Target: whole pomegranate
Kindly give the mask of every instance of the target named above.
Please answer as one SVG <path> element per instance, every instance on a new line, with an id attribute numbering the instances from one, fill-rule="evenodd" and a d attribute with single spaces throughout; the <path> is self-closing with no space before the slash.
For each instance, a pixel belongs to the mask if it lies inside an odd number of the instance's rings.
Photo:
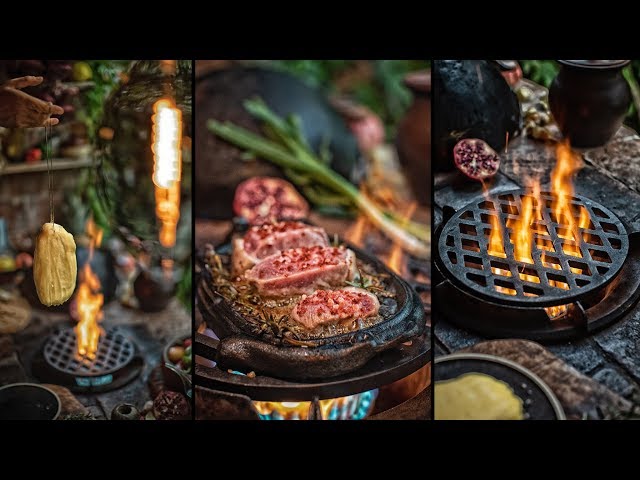
<path id="1" fill-rule="evenodd" d="M 453 152 L 455 164 L 458 169 L 467 176 L 472 179 L 481 181 L 494 176 L 498 171 L 500 163 L 500 159 L 496 152 L 483 140 L 474 138 L 467 138 L 459 141 L 455 146 Z"/>
<path id="2" fill-rule="evenodd" d="M 235 214 L 246 219 L 251 224 L 260 224 L 281 219 L 305 219 L 309 213 L 309 207 L 306 201 L 288 181 L 279 178 L 271 177 L 253 177 L 241 183 L 236 190 L 233 205 Z"/>

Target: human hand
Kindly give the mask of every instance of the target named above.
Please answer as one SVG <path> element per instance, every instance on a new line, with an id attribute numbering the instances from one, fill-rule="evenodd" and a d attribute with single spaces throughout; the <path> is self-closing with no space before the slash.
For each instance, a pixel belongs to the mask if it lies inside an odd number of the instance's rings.
<path id="1" fill-rule="evenodd" d="M 25 128 L 45 126 L 52 126 L 59 123 L 59 119 L 50 117 L 52 115 L 61 115 L 65 111 L 60 107 L 36 98 L 20 90 L 26 87 L 39 85 L 43 81 L 43 77 L 27 76 L 10 80 L 0 86 L 0 126 L 10 128 L 16 127 Z"/>

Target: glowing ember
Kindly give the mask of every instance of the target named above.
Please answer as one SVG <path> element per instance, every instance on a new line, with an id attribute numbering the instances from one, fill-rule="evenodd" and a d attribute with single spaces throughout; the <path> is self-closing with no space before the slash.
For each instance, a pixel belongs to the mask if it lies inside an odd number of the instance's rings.
<path id="1" fill-rule="evenodd" d="M 167 248 L 174 247 L 176 240 L 176 231 L 180 213 L 180 184 L 182 160 L 181 156 L 182 130 L 182 114 L 171 99 L 164 98 L 157 101 L 153 106 L 152 127 L 152 151 L 154 155 L 154 169 L 152 178 L 155 185 L 156 215 L 161 223 L 159 238 L 160 243 Z"/>
<path id="2" fill-rule="evenodd" d="M 89 256 L 79 276 L 80 282 L 77 289 L 76 298 L 76 304 L 79 320 L 74 330 L 77 338 L 77 356 L 93 359 L 97 350 L 100 336 L 104 334 L 103 329 L 99 327 L 98 323 L 102 318 L 102 308 L 105 297 L 100 293 L 101 284 L 99 279 L 92 270 L 90 264 L 93 257 L 94 248 L 100 246 L 103 232 L 90 218 L 86 225 L 86 232 L 90 240 L 89 249 Z"/>

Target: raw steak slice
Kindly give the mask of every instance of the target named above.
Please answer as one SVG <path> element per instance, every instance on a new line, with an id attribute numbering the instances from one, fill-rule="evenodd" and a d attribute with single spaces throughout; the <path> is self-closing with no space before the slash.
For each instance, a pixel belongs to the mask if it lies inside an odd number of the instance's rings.
<path id="1" fill-rule="evenodd" d="M 282 297 L 300 294 L 310 294 L 319 288 L 328 288 L 343 285 L 345 281 L 352 279 L 356 272 L 356 256 L 352 251 L 343 247 L 326 247 L 314 246 L 289 249 L 267 257 L 245 273 L 245 277 L 256 286 L 260 295 Z"/>
<path id="2" fill-rule="evenodd" d="M 329 240 L 327 234 L 322 228 L 310 226 L 301 222 L 293 221 L 283 221 L 285 222 L 272 223 L 250 227 L 244 237 L 235 239 L 233 245 L 233 271 L 235 275 L 239 275 L 256 264 L 262 259 L 281 251 L 300 247 L 329 246 Z"/>
<path id="3" fill-rule="evenodd" d="M 303 325 L 308 329 L 313 329 L 320 325 L 366 318 L 377 315 L 380 305 L 377 297 L 366 290 L 359 288 L 349 287 L 344 289 L 334 290 L 319 290 L 309 296 L 303 296 L 291 312 L 291 319 Z"/>

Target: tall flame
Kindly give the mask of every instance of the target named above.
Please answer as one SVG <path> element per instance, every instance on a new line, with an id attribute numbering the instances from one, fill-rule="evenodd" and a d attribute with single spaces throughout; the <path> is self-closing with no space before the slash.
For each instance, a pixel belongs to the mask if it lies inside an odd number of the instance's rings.
<path id="1" fill-rule="evenodd" d="M 533 263 L 532 253 L 532 248 L 533 232 L 530 227 L 533 220 L 533 196 L 526 196 L 522 199 L 521 206 L 521 210 L 518 218 L 514 226 L 514 237 L 512 240 L 514 244 L 514 252 L 516 259 L 525 263 Z"/>
<path id="2" fill-rule="evenodd" d="M 503 243 L 503 233 L 500 221 L 497 215 L 490 214 L 489 217 L 489 222 L 491 226 L 489 241 L 489 255 L 505 258 L 506 256 Z M 488 191 L 488 187 L 483 181 L 482 185 L 484 198 L 487 202 L 491 202 Z"/>
<path id="3" fill-rule="evenodd" d="M 576 222 L 576 211 L 572 204 L 574 193 L 573 178 L 583 165 L 580 157 L 572 151 L 569 142 L 558 144 L 556 152 L 557 160 L 551 175 L 551 190 L 554 195 L 554 200 L 551 206 L 555 222 L 569 228 L 557 230 L 558 236 L 564 239 L 563 252 L 576 257 L 582 257 L 580 246 L 580 229 L 588 229 L 591 224 L 588 209 L 580 206 L 579 217 Z M 533 263 L 533 248 L 544 250 L 541 258 L 543 265 L 554 270 L 562 270 L 561 265 L 553 262 L 546 252 L 554 252 L 554 248 L 550 241 L 544 239 L 534 225 L 543 220 L 542 211 L 544 204 L 541 196 L 539 179 L 534 179 L 530 184 L 531 195 L 527 195 L 522 198 L 520 210 L 517 219 L 507 219 L 507 226 L 512 229 L 511 240 L 513 244 L 515 258 L 524 263 Z M 489 255 L 504 257 L 501 226 L 496 215 L 490 215 L 491 232 L 489 242 Z M 544 308 L 550 319 L 558 318 L 568 313 L 568 305 Z M 532 275 L 520 272 L 520 279 L 534 283 L 540 283 L 540 278 L 536 275 Z M 562 281 L 549 279 L 549 284 L 557 288 L 569 289 L 569 285 Z M 496 285 L 496 291 L 512 295 L 517 294 L 514 290 Z M 497 275 L 511 276 L 511 272 L 493 267 L 492 272 Z M 580 269 L 571 267 L 571 271 L 577 274 L 582 273 Z M 485 198 L 489 199 L 485 190 Z"/>
<path id="4" fill-rule="evenodd" d="M 159 240 L 162 245 L 168 248 L 175 246 L 177 225 L 180 214 L 180 185 L 182 161 L 182 113 L 175 105 L 173 101 L 167 98 L 162 98 L 153 105 L 152 125 L 152 151 L 154 155 L 154 168 L 152 179 L 155 185 L 156 215 L 161 223 Z"/>
<path id="5" fill-rule="evenodd" d="M 94 222 L 91 217 L 87 222 L 85 229 L 90 240 L 89 247 L 89 256 L 80 274 L 80 281 L 76 295 L 76 301 L 79 320 L 74 330 L 76 334 L 77 344 L 77 354 L 81 357 L 95 358 L 100 336 L 105 332 L 99 327 L 98 323 L 102 318 L 102 308 L 104 301 L 104 295 L 100 293 L 101 285 L 100 281 L 91 268 L 90 263 L 93 258 L 94 248 L 100 246 L 102 239 L 103 231 Z"/>
<path id="6" fill-rule="evenodd" d="M 569 142 L 558 143 L 556 150 L 557 159 L 555 167 L 551 174 L 552 191 L 556 197 L 552 206 L 555 219 L 557 223 L 563 223 L 569 226 L 569 232 L 565 235 L 558 234 L 564 238 L 571 238 L 571 236 L 577 241 L 579 237 L 576 222 L 571 204 L 571 200 L 574 194 L 573 182 L 573 178 L 578 171 L 582 168 L 582 162 L 579 156 L 572 151 Z M 575 256 L 580 256 L 578 250 L 577 254 L 566 252 Z"/>

